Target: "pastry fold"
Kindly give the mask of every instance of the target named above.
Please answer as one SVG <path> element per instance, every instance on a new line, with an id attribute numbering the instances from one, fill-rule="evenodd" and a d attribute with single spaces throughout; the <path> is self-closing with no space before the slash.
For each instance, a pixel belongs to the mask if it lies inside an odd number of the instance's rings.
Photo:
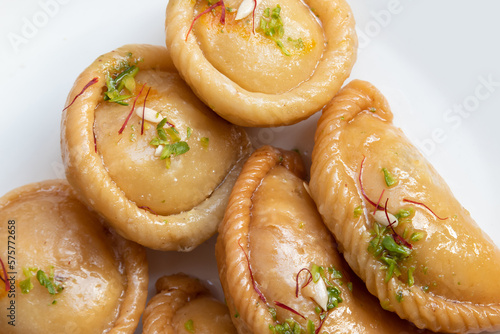
<path id="1" fill-rule="evenodd" d="M 356 80 L 347 85 L 326 107 L 318 123 L 312 159 L 310 190 L 326 224 L 337 240 L 346 260 L 354 271 L 366 284 L 368 290 L 378 298 L 382 306 L 419 327 L 441 332 L 464 333 L 500 330 L 500 249 L 483 232 L 453 195 L 444 180 L 392 122 L 393 115 L 385 98 L 372 84 Z"/>
<path id="2" fill-rule="evenodd" d="M 280 333 L 284 332 L 303 333 L 387 334 L 412 333 L 419 332 L 415 326 L 382 309 L 375 298 L 369 294 L 364 285 L 351 271 L 338 252 L 333 237 L 325 227 L 303 180 L 305 173 L 298 154 L 266 146 L 259 149 L 248 159 L 234 187 L 216 245 L 216 254 L 221 282 L 231 314 L 238 315 L 232 318 L 239 333 Z"/>

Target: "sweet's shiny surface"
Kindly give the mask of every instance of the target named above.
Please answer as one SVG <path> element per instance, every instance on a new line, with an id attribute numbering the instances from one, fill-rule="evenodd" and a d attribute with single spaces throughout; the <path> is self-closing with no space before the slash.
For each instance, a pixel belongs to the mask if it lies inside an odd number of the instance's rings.
<path id="1" fill-rule="evenodd" d="M 168 50 L 164 47 L 142 44 L 127 45 L 99 57 L 80 75 L 68 97 L 68 107 L 62 112 L 61 149 L 67 179 L 76 190 L 81 199 L 106 218 L 112 226 L 124 237 L 151 248 L 163 250 L 191 250 L 214 234 L 220 221 L 230 190 L 245 157 L 252 149 L 244 130 L 228 123 L 208 110 L 191 92 L 184 84 L 178 85 L 180 78 L 172 63 Z M 155 136 L 157 124 L 145 124 L 145 132 L 141 136 L 142 120 L 134 111 L 128 119 L 131 108 L 144 106 L 144 99 L 149 108 L 158 112 L 161 119 L 165 118 L 175 126 L 179 141 L 192 145 L 192 149 L 180 155 L 171 155 L 169 169 L 165 161 L 155 155 L 155 147 L 149 144 Z M 120 74 L 123 69 L 132 65 L 139 67 L 133 96 L 126 101 L 130 106 L 121 106 L 103 99 L 110 78 Z M 165 134 L 166 146 L 176 141 Z M 87 86 L 91 81 L 97 81 L 93 85 Z M 188 127 L 192 129 L 188 139 Z"/>
<path id="2" fill-rule="evenodd" d="M 410 142 L 399 129 L 392 124 L 392 113 L 386 100 L 376 88 L 367 82 L 356 80 L 345 87 L 327 107 L 318 123 L 311 172 L 311 192 L 325 223 L 334 234 L 350 266 L 366 283 L 369 290 L 380 299 L 381 304 L 421 327 L 444 332 L 492 331 L 500 329 L 500 281 L 496 279 L 500 273 L 500 250 L 472 219 L 468 211 L 460 205 L 443 179 Z M 375 223 L 370 213 L 376 210 L 377 203 L 385 211 L 397 214 L 401 209 L 411 212 L 408 218 L 400 218 L 398 226 L 388 234 L 398 243 L 408 246 L 409 257 L 397 260 L 397 268 L 401 273 L 388 274 L 390 264 L 370 250 L 374 241 Z M 384 178 L 384 167 L 398 181 L 389 187 Z M 412 240 L 413 233 L 420 233 L 418 240 Z M 355 214 L 356 208 L 362 208 L 362 214 Z"/>
<path id="3" fill-rule="evenodd" d="M 146 122 L 146 128 L 141 136 L 142 119 L 135 112 L 131 117 L 124 131 L 119 133 L 123 120 L 130 110 L 131 106 L 121 106 L 115 103 L 103 102 L 96 107 L 94 128 L 98 151 L 102 155 L 103 163 L 112 179 L 128 198 L 139 206 L 147 207 L 156 213 L 165 216 L 189 210 L 208 198 L 224 179 L 239 157 L 244 134 L 237 128 L 222 120 L 199 101 L 189 88 L 175 72 L 148 70 L 138 72 L 136 79 L 136 95 L 144 84 L 151 88 L 146 100 L 147 107 L 160 114 L 156 123 Z M 165 117 L 170 124 L 174 125 L 180 139 L 188 144 L 190 149 L 187 153 L 177 156 L 171 156 L 170 167 L 155 154 L 156 147 L 150 144 L 151 140 L 158 136 L 156 126 Z M 140 113 L 144 104 L 145 91 L 135 105 Z M 202 145 L 202 138 L 208 138 L 208 145 Z"/>
<path id="4" fill-rule="evenodd" d="M 226 218 L 221 226 L 216 250 L 222 283 L 230 309 L 240 314 L 233 322 L 242 333 L 263 333 L 271 326 L 284 323 L 286 319 L 293 319 L 305 329 L 310 319 L 317 330 L 321 323 L 317 308 L 318 303 L 305 294 L 304 288 L 314 265 L 323 267 L 329 281 L 328 287 L 339 289 L 342 301 L 328 311 L 319 332 L 338 333 L 416 333 L 415 327 L 381 308 L 376 299 L 368 293 L 361 282 L 353 274 L 338 252 L 334 239 L 325 227 L 303 180 L 290 170 L 295 170 L 300 176 L 300 165 L 296 166 L 291 158 L 283 158 L 283 153 L 269 147 L 262 147 L 249 158 L 235 187 L 226 214 Z M 329 269 L 340 277 L 334 278 L 328 277 Z M 275 309 L 276 320 L 269 311 L 270 307 Z M 293 309 L 293 312 L 280 305 Z M 250 209 L 249 216 L 244 215 Z"/>
<path id="5" fill-rule="evenodd" d="M 229 78 L 239 86 L 249 91 L 267 94 L 278 94 L 291 90 L 310 78 L 322 56 L 325 42 L 323 30 L 318 19 L 302 1 L 261 1 L 255 11 L 255 17 L 251 14 L 241 21 L 235 21 L 236 14 L 228 14 L 226 23 L 222 29 L 218 27 L 219 23 L 217 15 L 204 15 L 196 23 L 193 32 L 196 36 L 200 44 L 200 48 L 207 59 L 217 70 Z M 262 16 L 267 8 L 271 11 L 280 6 L 280 16 L 283 22 L 284 35 L 282 41 L 284 50 L 280 49 L 274 40 L 267 37 L 259 26 L 261 19 L 270 20 Z M 195 15 L 206 9 L 206 4 L 200 1 L 195 8 Z M 238 8 L 238 0 L 233 3 L 229 2 L 225 6 Z M 252 33 L 252 25 L 255 21 L 256 33 Z M 283 52 L 287 52 L 290 56 L 286 56 Z"/>
<path id="6" fill-rule="evenodd" d="M 147 288 L 148 280 L 144 249 L 137 245 L 127 242 L 103 225 L 102 221 L 77 200 L 68 184 L 62 181 L 47 181 L 42 183 L 29 185 L 15 190 L 0 199 L 0 218 L 2 222 L 14 221 L 18 236 L 14 244 L 17 271 L 14 291 L 17 313 L 20 317 L 29 316 L 30 321 L 18 321 L 15 327 L 4 322 L 0 323 L 1 333 L 101 333 L 119 329 L 123 333 L 133 333 L 138 323 L 146 301 L 144 294 Z M 54 284 L 62 286 L 64 290 L 52 295 L 48 289 L 40 284 L 37 275 L 39 269 L 49 277 L 54 276 Z M 26 271 L 32 271 L 31 283 L 34 285 L 28 293 L 23 293 L 19 283 L 26 279 Z M 0 296 L 0 305 L 4 310 L 10 305 L 7 293 L 3 290 L 4 284 L 0 283 L 3 287 Z M 0 224 L 0 236 L 7 240 L 10 231 L 7 224 Z M 7 259 L 6 253 L 2 250 L 1 257 Z"/>
<path id="7" fill-rule="evenodd" d="M 277 1 L 261 1 L 255 11 L 255 32 L 253 32 L 253 16 L 234 22 L 235 13 L 230 12 L 224 15 L 227 25 L 220 24 L 221 8 L 215 8 L 213 13 L 205 1 L 188 1 L 171 0 L 167 7 L 166 30 L 166 43 L 171 52 L 173 61 L 187 83 L 199 97 L 217 113 L 234 124 L 253 127 L 261 126 L 265 127 L 294 124 L 309 117 L 321 109 L 335 94 L 349 75 L 356 59 L 357 49 L 357 40 L 352 12 L 345 0 L 313 0 L 307 1 L 293 0 L 281 4 Z M 266 34 L 266 28 L 260 26 L 261 18 L 272 21 L 273 11 L 278 5 L 282 7 L 279 16 L 280 24 Z M 228 1 L 227 8 L 238 8 L 242 1 Z M 207 9 L 217 17 L 203 14 Z M 300 38 L 302 44 L 299 48 L 295 46 Z M 268 8 L 270 14 L 264 14 Z M 190 30 L 194 22 L 194 30 Z"/>

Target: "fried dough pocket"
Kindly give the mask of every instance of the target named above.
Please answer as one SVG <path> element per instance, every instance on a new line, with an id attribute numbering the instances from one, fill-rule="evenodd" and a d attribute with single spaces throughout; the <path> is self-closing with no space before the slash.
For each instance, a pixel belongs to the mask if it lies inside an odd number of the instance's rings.
<path id="1" fill-rule="evenodd" d="M 229 193 L 245 158 L 252 148 L 244 130 L 223 120 L 200 102 L 174 69 L 167 48 L 150 45 L 127 45 L 100 57 L 80 75 L 68 97 L 68 105 L 62 115 L 62 154 L 68 180 L 83 200 L 104 217 L 123 236 L 148 247 L 161 250 L 190 250 L 214 234 L 222 217 Z"/>
<path id="2" fill-rule="evenodd" d="M 157 293 L 149 302 L 143 316 L 143 334 L 179 334 L 202 333 L 236 334 L 236 330 L 231 322 L 229 312 L 226 306 L 212 297 L 208 289 L 196 278 L 181 273 L 162 277 L 156 282 L 156 289 Z"/>
<path id="3" fill-rule="evenodd" d="M 57 333 L 94 334 L 103 333 L 134 333 L 146 303 L 148 280 L 148 269 L 145 248 L 123 238 L 106 226 L 101 218 L 78 201 L 73 190 L 65 180 L 50 180 L 19 187 L 0 198 L 0 236 L 5 240 L 14 241 L 15 263 L 10 262 L 10 286 L 7 294 L 4 282 L 0 281 L 0 307 L 5 310 L 14 303 L 14 318 L 13 325 L 5 321 L 0 321 L 0 332 L 6 334 Z M 7 260 L 7 247 L 0 249 L 0 258 Z"/>
<path id="4" fill-rule="evenodd" d="M 275 0 L 229 0 L 210 3 L 204 0 L 191 1 L 173 0 L 168 2 L 166 24 L 166 45 L 171 51 L 173 61 L 182 76 L 202 101 L 224 118 L 237 125 L 256 127 L 278 126 L 296 123 L 310 116 L 321 109 L 335 94 L 349 75 L 356 59 L 357 43 L 354 18 L 349 5 L 343 0 L 291 0 L 283 2 Z"/>
<path id="5" fill-rule="evenodd" d="M 414 323 L 419 327 L 437 331 L 458 333 L 500 330 L 500 249 L 483 232 L 453 195 L 444 180 L 392 122 L 392 114 L 385 98 L 376 88 L 367 82 L 356 80 L 346 86 L 325 109 L 316 130 L 310 186 L 312 195 L 325 222 L 336 238 L 347 261 L 356 274 L 365 282 L 370 292 L 378 297 L 383 307 Z"/>
<path id="6" fill-rule="evenodd" d="M 324 333 L 417 333 L 417 328 L 380 307 L 376 299 L 367 292 L 363 283 L 356 278 L 338 253 L 334 239 L 324 225 L 303 181 L 304 168 L 298 154 L 265 146 L 255 152 L 246 163 L 232 193 L 216 246 L 216 253 L 221 281 L 230 311 L 238 316 L 232 318 L 240 333 Z"/>

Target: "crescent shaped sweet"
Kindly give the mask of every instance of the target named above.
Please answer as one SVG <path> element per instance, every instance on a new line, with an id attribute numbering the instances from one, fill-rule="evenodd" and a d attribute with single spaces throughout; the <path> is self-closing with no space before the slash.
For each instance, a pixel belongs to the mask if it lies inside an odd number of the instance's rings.
<path id="1" fill-rule="evenodd" d="M 310 189 L 323 219 L 338 241 L 346 260 L 354 271 L 366 284 L 369 291 L 379 298 L 381 305 L 422 328 L 448 333 L 470 333 L 500 330 L 500 250 L 480 228 L 453 195 L 444 180 L 392 122 L 392 114 L 385 98 L 376 88 L 367 82 L 356 80 L 347 85 L 328 105 L 318 123 L 312 160 Z"/>
<path id="2" fill-rule="evenodd" d="M 173 0 L 168 2 L 166 24 L 166 43 L 171 52 L 173 61 L 182 76 L 200 98 L 217 113 L 231 122 L 242 126 L 263 127 L 293 124 L 305 119 L 321 109 L 335 94 L 349 75 L 356 58 L 357 41 L 354 19 L 350 8 L 344 0 L 292 0 L 281 2 L 274 0 L 254 0 L 196 1 Z"/>
<path id="3" fill-rule="evenodd" d="M 337 251 L 334 239 L 324 225 L 304 182 L 304 168 L 298 155 L 267 146 L 255 151 L 246 163 L 234 187 L 216 245 L 216 253 L 221 281 L 230 311 L 238 316 L 232 318 L 239 333 L 332 333 L 359 334 L 382 333 L 386 334 L 417 333 L 416 327 L 381 308 L 374 297 L 369 294 L 363 284 L 350 270 Z"/>
<path id="4" fill-rule="evenodd" d="M 204 333 L 236 334 L 236 330 L 231 322 L 230 315 L 226 306 L 212 297 L 207 288 L 197 279 L 184 274 L 176 274 L 159 278 L 156 284 L 156 289 L 157 293 L 148 303 L 143 316 L 143 334 L 181 334 Z"/>
<path id="5" fill-rule="evenodd" d="M 80 75 L 68 97 L 68 104 L 63 113 L 61 139 L 62 153 L 67 179 L 83 200 L 108 220 L 111 225 L 124 237 L 154 249 L 189 251 L 215 233 L 222 217 L 229 193 L 245 158 L 252 148 L 244 130 L 226 122 L 201 103 L 179 76 L 170 59 L 168 50 L 163 47 L 147 45 L 127 45 L 100 57 Z"/>
<path id="6" fill-rule="evenodd" d="M 73 333 L 77 334 L 106 333 L 134 333 L 146 303 L 148 280 L 148 270 L 145 248 L 121 237 L 106 226 L 102 220 L 79 201 L 67 181 L 53 180 L 23 186 L 8 193 L 0 199 L 0 237 L 11 247 L 1 247 L 0 256 L 8 270 L 9 286 L 6 291 L 3 269 L 0 284 L 0 306 L 2 310 L 13 309 L 13 318 L 0 321 L 0 332 L 7 334 L 14 333 Z"/>

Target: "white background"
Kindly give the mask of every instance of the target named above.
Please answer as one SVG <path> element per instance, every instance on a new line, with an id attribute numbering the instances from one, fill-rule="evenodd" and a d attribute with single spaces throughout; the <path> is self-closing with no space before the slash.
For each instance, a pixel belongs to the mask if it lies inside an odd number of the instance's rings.
<path id="1" fill-rule="evenodd" d="M 495 208 L 499 206 L 500 179 L 497 172 L 500 161 L 500 65 L 500 19 L 500 2 L 493 0 L 474 1 L 458 0 L 433 1 L 429 0 L 350 0 L 357 24 L 360 41 L 358 60 L 350 77 L 371 81 L 387 96 L 395 115 L 395 122 L 422 150 L 449 183 L 455 194 L 484 230 L 500 246 L 500 226 Z M 68 0 L 30 0 L 16 1 L 0 0 L 0 95 L 2 103 L 0 110 L 0 195 L 26 183 L 63 177 L 59 143 L 61 111 L 65 105 L 66 97 L 76 77 L 98 56 L 124 44 L 135 43 L 164 44 L 165 0 L 132 1 Z M 150 295 L 155 281 L 160 275 L 182 271 L 198 276 L 209 281 L 222 300 L 213 253 L 214 237 L 193 252 L 188 254 L 149 252 L 151 280 Z M 271 129 L 253 129 L 251 133 L 255 144 L 273 144 L 286 148 L 299 148 L 309 162 L 317 115 L 306 121 L 291 127 Z"/>

